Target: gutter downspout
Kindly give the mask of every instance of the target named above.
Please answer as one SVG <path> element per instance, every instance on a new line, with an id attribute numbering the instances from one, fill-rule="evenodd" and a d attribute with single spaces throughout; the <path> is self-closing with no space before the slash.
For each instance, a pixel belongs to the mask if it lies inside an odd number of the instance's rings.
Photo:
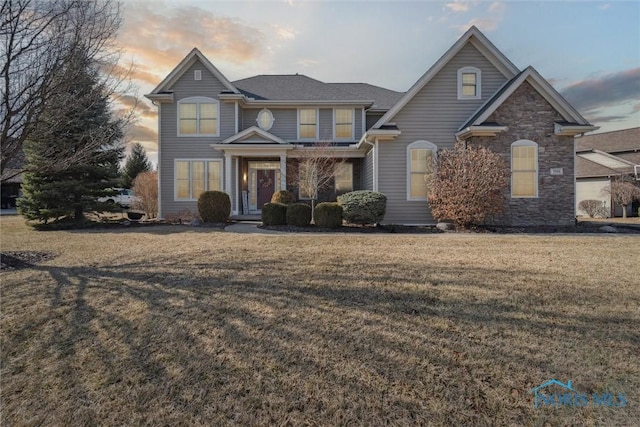
<path id="1" fill-rule="evenodd" d="M 158 107 L 158 139 L 157 143 L 158 147 L 157 151 L 158 153 L 157 165 L 156 166 L 158 181 L 158 206 L 157 219 L 161 220 L 164 219 L 162 214 L 161 179 L 161 103 L 152 100 L 152 104 Z"/>

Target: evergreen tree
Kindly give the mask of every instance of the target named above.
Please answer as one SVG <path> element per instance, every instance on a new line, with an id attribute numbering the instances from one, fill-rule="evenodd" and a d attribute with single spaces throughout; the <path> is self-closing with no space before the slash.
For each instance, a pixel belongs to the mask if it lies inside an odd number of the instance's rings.
<path id="1" fill-rule="evenodd" d="M 131 188 L 135 179 L 139 173 L 152 171 L 152 165 L 147 156 L 144 147 L 139 143 L 135 143 L 132 147 L 131 152 L 127 159 L 122 172 L 122 180 L 124 188 Z"/>
<path id="2" fill-rule="evenodd" d="M 24 173 L 22 186 L 23 196 L 18 202 L 19 211 L 28 219 L 46 223 L 53 219 L 73 218 L 77 221 L 83 220 L 86 211 L 111 211 L 118 208 L 98 201 L 98 197 L 109 196 L 119 180 L 118 165 L 123 156 L 124 148 L 122 141 L 122 123 L 111 116 L 108 94 L 100 83 L 99 72 L 86 58 L 76 57 L 75 61 L 80 61 L 84 71 L 76 80 L 76 84 L 67 92 L 52 99 L 52 104 L 74 102 L 73 108 L 66 107 L 68 112 L 66 126 L 52 133 L 52 137 L 29 140 L 24 144 L 28 171 Z M 55 168 L 49 167 L 52 162 L 60 163 Z M 47 126 L 46 116 L 41 125 Z M 79 64 L 68 64 L 71 69 Z"/>

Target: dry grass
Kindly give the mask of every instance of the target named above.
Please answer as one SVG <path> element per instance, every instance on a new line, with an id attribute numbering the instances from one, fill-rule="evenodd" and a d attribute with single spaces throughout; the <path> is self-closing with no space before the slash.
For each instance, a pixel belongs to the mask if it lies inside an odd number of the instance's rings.
<path id="1" fill-rule="evenodd" d="M 27 229 L 18 217 L 2 218 L 2 251 L 55 251 L 57 257 L 28 269 L 1 273 L 2 425 L 506 425 L 633 425 L 640 417 L 640 341 L 639 237 L 607 235 L 282 235 L 243 235 L 213 230 L 171 226 L 125 230 L 97 230 L 78 232 L 38 232 Z M 533 408 L 530 389 L 549 379 L 572 380 L 576 389 L 586 392 L 626 392 L 629 405 L 622 408 Z"/>

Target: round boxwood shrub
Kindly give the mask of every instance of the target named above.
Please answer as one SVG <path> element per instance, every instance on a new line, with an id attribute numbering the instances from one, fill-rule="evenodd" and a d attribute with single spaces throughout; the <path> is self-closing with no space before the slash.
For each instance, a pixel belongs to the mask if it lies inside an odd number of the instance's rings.
<path id="1" fill-rule="evenodd" d="M 288 225 L 304 227 L 310 224 L 312 215 L 311 208 L 309 205 L 302 203 L 294 203 L 288 205 L 286 211 L 286 222 Z"/>
<path id="2" fill-rule="evenodd" d="M 342 226 L 342 220 L 343 210 L 342 206 L 334 202 L 324 202 L 318 204 L 315 208 L 314 220 L 316 226 L 324 228 L 336 228 Z"/>
<path id="3" fill-rule="evenodd" d="M 230 215 L 231 207 L 231 202 L 227 193 L 220 191 L 206 191 L 201 194 L 198 200 L 198 211 L 203 222 L 208 223 L 223 222 L 227 221 Z"/>
<path id="4" fill-rule="evenodd" d="M 280 203 L 267 203 L 263 205 L 261 213 L 262 221 L 264 225 L 285 225 L 286 221 L 287 205 Z"/>
<path id="5" fill-rule="evenodd" d="M 348 222 L 356 224 L 376 224 L 383 220 L 386 210 L 386 203 L 387 199 L 385 195 L 381 193 L 372 191 L 354 191 L 338 196 L 338 203 L 343 207 L 343 218 Z"/>
<path id="6" fill-rule="evenodd" d="M 271 203 L 281 203 L 287 205 L 295 202 L 295 198 L 294 194 L 290 191 L 284 190 L 281 190 L 277 191 L 273 194 L 271 199 Z"/>

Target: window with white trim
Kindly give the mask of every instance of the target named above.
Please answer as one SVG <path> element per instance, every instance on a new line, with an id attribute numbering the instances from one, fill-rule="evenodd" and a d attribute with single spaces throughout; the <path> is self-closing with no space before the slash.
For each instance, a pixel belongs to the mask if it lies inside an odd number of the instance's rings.
<path id="1" fill-rule="evenodd" d="M 299 139 L 318 139 L 318 133 L 317 135 L 318 128 L 317 124 L 318 120 L 318 109 L 298 109 L 298 133 Z"/>
<path id="2" fill-rule="evenodd" d="M 458 99 L 481 99 L 481 70 L 474 67 L 465 67 L 458 70 L 457 75 L 457 91 Z"/>
<path id="3" fill-rule="evenodd" d="M 334 175 L 335 190 L 337 194 L 340 194 L 348 192 L 353 191 L 353 163 L 349 162 L 345 162 L 336 164 L 336 169 Z"/>
<path id="4" fill-rule="evenodd" d="M 407 148 L 407 200 L 426 200 L 427 196 L 427 189 L 428 179 L 433 172 L 434 168 L 434 162 L 437 150 L 436 145 L 427 141 L 421 140 L 411 143 Z"/>
<path id="5" fill-rule="evenodd" d="M 197 200 L 202 192 L 207 191 L 221 191 L 222 187 L 222 160 L 175 160 L 175 200 Z"/>
<path id="6" fill-rule="evenodd" d="M 528 140 L 518 140 L 511 144 L 511 196 L 515 198 L 538 197 L 538 146 L 535 142 Z"/>
<path id="7" fill-rule="evenodd" d="M 256 121 L 261 129 L 266 131 L 270 130 L 273 125 L 274 121 L 274 117 L 272 113 L 269 109 L 262 109 L 258 114 Z"/>
<path id="8" fill-rule="evenodd" d="M 335 139 L 342 140 L 354 140 L 354 109 L 334 109 L 334 133 Z"/>
<path id="9" fill-rule="evenodd" d="M 191 97 L 178 101 L 178 136 L 219 136 L 218 127 L 219 102 L 213 98 L 197 97 Z"/>

